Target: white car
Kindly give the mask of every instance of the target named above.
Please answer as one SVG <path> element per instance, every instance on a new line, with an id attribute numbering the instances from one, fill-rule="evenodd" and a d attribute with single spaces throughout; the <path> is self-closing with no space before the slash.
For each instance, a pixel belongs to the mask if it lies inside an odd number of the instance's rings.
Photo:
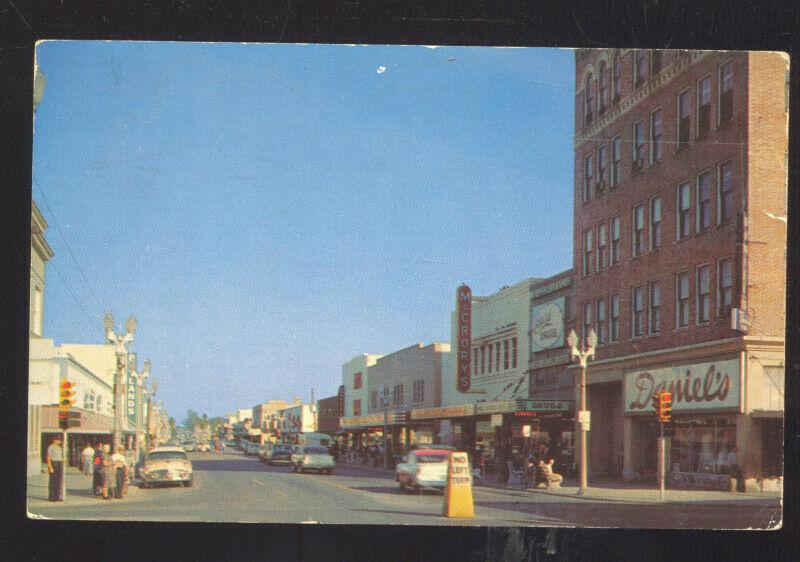
<path id="1" fill-rule="evenodd" d="M 182 447 L 156 447 L 148 453 L 141 471 L 142 483 L 142 488 L 148 488 L 155 484 L 161 484 L 180 483 L 189 488 L 193 483 L 193 467 Z"/>
<path id="2" fill-rule="evenodd" d="M 208 443 L 199 443 L 196 447 L 196 451 L 201 452 L 208 452 L 210 451 L 210 447 Z"/>
<path id="3" fill-rule="evenodd" d="M 410 489 L 417 493 L 423 488 L 429 488 L 443 490 L 446 484 L 448 466 L 450 450 L 440 449 L 418 449 L 410 452 L 396 467 L 396 480 L 399 484 L 402 491 Z"/>
<path id="4" fill-rule="evenodd" d="M 314 446 L 297 446 L 296 451 L 291 456 L 291 462 L 294 472 L 303 472 L 309 470 L 314 470 L 328 474 L 332 474 L 336 464 L 335 460 L 326 447 Z"/>

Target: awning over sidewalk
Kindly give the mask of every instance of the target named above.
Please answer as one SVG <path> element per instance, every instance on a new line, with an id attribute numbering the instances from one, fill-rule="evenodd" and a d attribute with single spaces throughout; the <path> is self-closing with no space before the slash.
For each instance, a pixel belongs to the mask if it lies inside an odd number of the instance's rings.
<path id="1" fill-rule="evenodd" d="M 77 409 L 81 414 L 80 427 L 70 428 L 69 433 L 80 433 L 109 434 L 113 432 L 113 417 L 87 410 Z M 47 405 L 42 407 L 42 432 L 52 433 L 62 431 L 59 425 L 58 414 L 58 405 Z M 123 433 L 134 433 L 133 429 L 123 428 Z"/>

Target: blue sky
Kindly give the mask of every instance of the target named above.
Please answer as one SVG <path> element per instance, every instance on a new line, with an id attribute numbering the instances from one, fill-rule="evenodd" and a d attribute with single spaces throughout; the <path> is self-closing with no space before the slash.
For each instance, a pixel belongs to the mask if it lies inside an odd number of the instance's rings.
<path id="1" fill-rule="evenodd" d="M 387 353 L 417 342 L 447 341 L 456 285 L 466 281 L 476 294 L 487 294 L 530 276 L 549 276 L 571 267 L 574 54 L 567 50 L 549 49 L 103 42 L 45 42 L 37 47 L 37 60 L 48 82 L 35 121 L 33 195 L 50 224 L 46 235 L 55 253 L 47 269 L 44 332 L 57 342 L 102 342 L 102 314 L 111 309 L 120 325 L 130 313 L 140 320 L 134 346 L 141 359 L 150 358 L 164 405 L 180 421 L 189 407 L 215 415 L 271 399 L 333 395 L 341 382 L 341 363 L 360 353 Z"/>

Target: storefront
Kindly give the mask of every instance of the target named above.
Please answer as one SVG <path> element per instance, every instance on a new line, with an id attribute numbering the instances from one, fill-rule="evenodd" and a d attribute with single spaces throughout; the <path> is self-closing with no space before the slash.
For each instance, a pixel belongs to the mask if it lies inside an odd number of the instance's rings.
<path id="1" fill-rule="evenodd" d="M 729 490 L 730 478 L 754 452 L 757 444 L 743 435 L 752 419 L 741 413 L 742 402 L 740 358 L 728 358 L 707 362 L 631 371 L 625 374 L 624 398 L 626 421 L 626 479 L 633 480 L 655 481 L 657 477 L 659 425 L 656 421 L 651 399 L 654 393 L 664 389 L 672 392 L 672 422 L 666 426 L 666 465 L 669 484 L 673 486 Z"/>
<path id="2" fill-rule="evenodd" d="M 365 416 L 345 417 L 340 417 L 340 434 L 342 438 L 342 445 L 352 450 L 360 450 L 365 447 L 378 446 L 382 444 L 383 436 L 384 414 L 374 414 Z"/>
<path id="3" fill-rule="evenodd" d="M 113 440 L 113 419 L 109 416 L 91 411 L 81 410 L 81 417 L 80 426 L 71 428 L 67 432 L 67 454 L 68 466 L 79 467 L 81 460 L 81 452 L 88 443 L 95 449 L 99 444 L 111 444 Z M 59 426 L 58 417 L 58 406 L 54 405 L 42 406 L 42 429 L 40 443 L 40 453 L 41 463 L 45 462 L 46 451 L 53 438 L 62 436 L 62 431 Z M 126 429 L 123 433 L 123 443 L 129 448 L 133 447 L 134 432 Z"/>
<path id="4" fill-rule="evenodd" d="M 474 433 L 474 428 L 467 423 L 467 418 L 473 416 L 475 407 L 471 404 L 417 409 L 409 412 L 408 423 L 413 433 L 411 444 L 435 443 L 451 444 L 462 449 Z"/>

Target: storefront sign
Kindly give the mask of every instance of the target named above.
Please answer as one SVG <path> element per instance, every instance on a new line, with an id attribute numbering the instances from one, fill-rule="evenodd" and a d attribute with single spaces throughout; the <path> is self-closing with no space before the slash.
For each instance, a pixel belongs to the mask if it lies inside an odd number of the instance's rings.
<path id="1" fill-rule="evenodd" d="M 383 414 L 374 414 L 376 415 L 361 416 L 346 418 L 348 417 L 340 417 L 340 427 L 345 428 L 365 428 L 369 426 L 382 425 L 384 422 L 384 418 Z"/>
<path id="2" fill-rule="evenodd" d="M 531 351 L 536 352 L 554 348 L 564 345 L 564 318 L 565 298 L 563 296 L 545 303 L 533 306 L 531 314 Z"/>
<path id="3" fill-rule="evenodd" d="M 413 410 L 410 412 L 412 420 L 425 419 L 444 419 L 458 417 L 465 417 L 474 415 L 475 410 L 473 404 L 465 404 L 465 405 L 429 408 Z"/>
<path id="4" fill-rule="evenodd" d="M 472 344 L 471 329 L 472 321 L 471 312 L 472 298 L 471 289 L 466 285 L 460 285 L 457 290 L 457 305 L 456 309 L 457 321 L 457 387 L 458 391 L 463 393 L 469 391 L 471 384 L 471 350 Z"/>
<path id="5" fill-rule="evenodd" d="M 542 400 L 516 399 L 516 410 L 521 411 L 546 412 L 568 412 L 572 410 L 573 400 Z"/>
<path id="6" fill-rule="evenodd" d="M 625 374 L 625 412 L 630 413 L 653 412 L 651 396 L 657 392 L 663 390 L 671 391 L 673 397 L 672 404 L 673 411 L 739 409 L 741 386 L 739 358 L 709 363 L 694 364 L 671 368 L 665 368 L 630 372 Z"/>
<path id="7" fill-rule="evenodd" d="M 474 404 L 474 410 L 475 414 L 509 413 L 516 410 L 516 400 L 501 400 L 503 401 L 479 402 Z"/>
<path id="8" fill-rule="evenodd" d="M 448 465 L 443 512 L 443 517 L 474 517 L 474 503 L 472 489 L 472 477 L 469 460 L 466 452 L 451 452 Z"/>

